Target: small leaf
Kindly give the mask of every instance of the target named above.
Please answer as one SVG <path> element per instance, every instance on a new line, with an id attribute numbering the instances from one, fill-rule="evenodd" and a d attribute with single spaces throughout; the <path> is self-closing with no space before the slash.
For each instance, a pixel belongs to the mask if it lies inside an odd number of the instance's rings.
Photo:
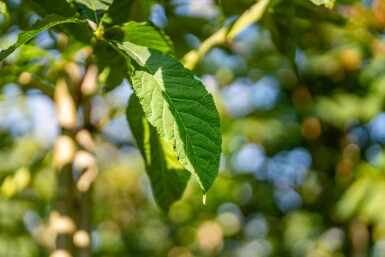
<path id="1" fill-rule="evenodd" d="M 115 26 L 110 28 L 105 31 L 105 37 L 108 38 L 124 42 L 124 41 L 128 41 L 135 44 L 144 46 L 161 51 L 163 53 L 169 53 L 173 52 L 173 44 L 169 37 L 162 31 L 151 24 L 146 22 L 141 23 L 137 22 L 129 22 L 121 26 Z"/>
<path id="2" fill-rule="evenodd" d="M 149 177 L 155 201 L 163 211 L 168 212 L 170 205 L 174 202 L 180 199 L 190 177 L 190 173 L 179 163 L 175 154 L 172 149 L 172 145 L 160 138 L 155 127 L 149 124 L 144 115 L 142 108 L 136 95 L 132 95 L 127 110 L 127 119 L 130 125 L 133 134 L 136 140 L 138 147 L 142 154 L 145 161 L 146 171 Z"/>
<path id="3" fill-rule="evenodd" d="M 163 139 L 172 144 L 179 160 L 185 168 L 194 175 L 204 192 L 207 192 L 212 185 L 218 173 L 221 150 L 221 135 L 219 115 L 211 95 L 200 81 L 196 79 L 190 71 L 182 66 L 182 64 L 172 57 L 155 50 L 128 42 L 121 43 L 114 42 L 118 48 L 132 58 L 133 71 L 131 77 L 133 87 L 148 120 L 157 130 Z"/>
<path id="4" fill-rule="evenodd" d="M 82 17 L 85 17 L 83 18 L 93 21 L 97 26 L 100 22 L 100 21 L 104 14 L 108 9 L 111 4 L 112 4 L 113 0 L 75 0 L 74 3 Z"/>
<path id="5" fill-rule="evenodd" d="M 321 6 L 319 5 L 323 5 L 329 8 L 333 8 L 335 1 L 336 0 L 309 0 L 312 2 L 316 5 Z"/>
<path id="6" fill-rule="evenodd" d="M 39 20 L 35 23 L 27 30 L 19 32 L 17 42 L 12 45 L 6 49 L 2 50 L 0 53 L 0 62 L 4 59 L 19 47 L 27 42 L 43 31 L 47 29 L 60 24 L 69 23 L 85 23 L 85 20 L 74 17 L 65 18 L 61 16 L 55 15 L 47 15 L 43 20 Z"/>

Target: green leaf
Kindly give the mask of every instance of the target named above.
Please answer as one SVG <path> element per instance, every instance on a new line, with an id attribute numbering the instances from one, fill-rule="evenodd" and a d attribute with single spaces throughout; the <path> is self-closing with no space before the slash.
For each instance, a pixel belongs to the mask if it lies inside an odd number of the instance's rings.
<path id="1" fill-rule="evenodd" d="M 111 25 L 120 25 L 131 20 L 129 13 L 132 7 L 137 1 L 119 1 L 117 0 L 112 3 L 107 11 L 103 17 L 101 22 Z M 126 10 L 124 11 L 121 10 Z"/>
<path id="2" fill-rule="evenodd" d="M 122 26 L 114 26 L 105 30 L 104 37 L 110 39 L 121 41 L 128 41 L 164 52 L 165 53 L 169 53 L 173 52 L 173 45 L 169 37 L 165 33 L 149 23 L 128 22 Z M 96 44 L 94 52 L 98 60 L 98 66 L 100 70 L 104 71 L 105 77 L 103 82 L 107 84 L 106 90 L 109 90 L 120 84 L 123 79 L 127 76 L 127 67 L 125 58 L 109 45 L 103 43 L 99 44 Z"/>
<path id="3" fill-rule="evenodd" d="M 77 14 L 76 10 L 70 3 L 65 0 L 54 0 L 56 1 L 48 0 L 38 0 L 40 1 L 32 0 L 23 0 L 23 3 L 25 3 L 31 7 L 32 7 L 35 12 L 39 15 L 41 16 L 45 16 L 51 14 L 55 14 L 60 15 L 66 17 L 74 16 Z"/>
<path id="4" fill-rule="evenodd" d="M 270 0 L 260 0 L 244 12 L 235 22 L 231 27 L 226 26 L 221 28 L 209 37 L 204 41 L 202 43 L 197 50 L 191 50 L 185 55 L 183 59 L 185 66 L 191 69 L 194 69 L 200 59 L 204 57 L 210 49 L 217 45 L 223 44 L 230 40 L 230 41 L 235 37 L 242 31 L 247 27 L 261 19 L 270 3 Z"/>
<path id="5" fill-rule="evenodd" d="M 159 137 L 156 128 L 149 124 L 145 117 L 138 99 L 134 93 L 130 99 L 127 111 L 127 119 L 133 134 L 136 140 L 137 145 L 143 156 L 145 161 L 146 171 L 149 177 L 155 201 L 162 210 L 167 212 L 172 203 L 180 199 L 190 177 L 190 173 L 179 163 L 170 143 L 168 143 Z"/>
<path id="6" fill-rule="evenodd" d="M 5 2 L 0 2 L 0 14 L 6 15 L 7 16 L 9 15 L 7 7 Z"/>
<path id="7" fill-rule="evenodd" d="M 133 70 L 131 75 L 132 85 L 148 120 L 157 130 L 163 139 L 172 144 L 179 160 L 185 168 L 194 175 L 204 192 L 207 192 L 212 185 L 218 173 L 221 150 L 221 135 L 219 115 L 212 97 L 201 82 L 195 78 L 193 74 L 174 58 L 168 55 L 164 55 L 159 51 L 127 42 L 122 43 L 114 42 L 118 48 L 132 58 L 131 62 Z"/>
<path id="8" fill-rule="evenodd" d="M 106 24 L 113 25 L 121 25 L 129 21 L 135 21 L 133 20 L 139 21 L 148 20 L 151 12 L 151 9 L 155 1 L 149 1 L 129 0 L 125 1 L 119 0 L 115 0 L 110 6 L 105 14 L 102 18 L 102 22 Z"/>
<path id="9" fill-rule="evenodd" d="M 75 5 L 78 9 L 82 17 L 89 20 L 93 21 L 97 26 L 100 22 L 100 21 L 104 14 L 108 9 L 111 4 L 112 4 L 113 0 L 75 0 L 74 3 Z"/>
<path id="10" fill-rule="evenodd" d="M 105 37 L 123 42 L 128 41 L 135 44 L 144 46 L 161 51 L 163 53 L 169 53 L 173 52 L 173 44 L 169 37 L 162 31 L 151 24 L 147 22 L 140 23 L 138 22 L 129 22 L 121 26 L 115 26 L 110 28 L 105 31 Z"/>
<path id="11" fill-rule="evenodd" d="M 319 5 L 323 5 L 329 8 L 332 8 L 334 6 L 335 0 L 309 0 L 312 2 L 316 5 L 321 6 Z"/>
<path id="12" fill-rule="evenodd" d="M 117 86 L 121 84 L 124 78 L 127 78 L 127 63 L 125 58 L 115 49 L 110 45 L 105 42 L 101 41 L 94 44 L 94 54 L 96 57 L 96 63 L 102 75 L 99 77 L 99 81 L 107 86 L 103 89 L 107 92 L 113 89 Z"/>
<path id="13" fill-rule="evenodd" d="M 23 5 L 24 3 L 32 8 L 34 12 L 36 12 L 39 16 L 44 17 L 48 15 L 53 14 L 59 15 L 65 17 L 73 17 L 79 15 L 75 7 L 65 0 L 54 0 L 56 1 L 48 0 L 38 0 L 40 1 L 32 0 L 23 0 Z M 93 35 L 91 30 L 85 26 L 72 26 L 72 24 L 63 24 L 59 30 L 69 36 L 73 37 L 77 40 L 85 43 L 89 43 Z"/>
<path id="14" fill-rule="evenodd" d="M 0 62 L 22 45 L 26 43 L 40 33 L 45 30 L 52 27 L 60 24 L 69 23 L 86 23 L 85 20 L 74 17 L 65 18 L 54 14 L 46 16 L 43 20 L 39 20 L 35 23 L 27 30 L 19 32 L 17 41 L 12 45 L 6 49 L 2 50 L 0 53 Z"/>

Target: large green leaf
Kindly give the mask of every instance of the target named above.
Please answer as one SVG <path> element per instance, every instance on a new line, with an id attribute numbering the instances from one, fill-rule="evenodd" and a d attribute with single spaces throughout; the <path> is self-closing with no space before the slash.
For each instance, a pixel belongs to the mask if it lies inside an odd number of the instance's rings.
<path id="1" fill-rule="evenodd" d="M 218 173 L 221 150 L 221 136 L 219 115 L 212 97 L 201 82 L 195 78 L 193 74 L 174 58 L 168 55 L 164 55 L 159 51 L 127 42 L 122 43 L 114 42 L 120 50 L 128 55 L 132 60 L 133 71 L 131 75 L 132 85 L 139 99 L 148 120 L 157 130 L 161 137 L 172 144 L 180 162 L 188 170 L 195 176 L 203 191 L 207 192 L 212 185 Z"/>
<path id="2" fill-rule="evenodd" d="M 179 163 L 170 143 L 168 143 L 159 137 L 156 128 L 149 124 L 144 115 L 142 108 L 135 94 L 131 96 L 127 110 L 127 120 L 128 120 L 133 134 L 136 140 L 137 145 L 143 156 L 145 161 L 146 171 L 149 177 L 155 201 L 162 210 L 168 212 L 170 205 L 174 202 L 180 199 L 190 177 L 190 173 Z"/>
<path id="3" fill-rule="evenodd" d="M 74 3 L 75 5 L 78 9 L 82 17 L 92 21 L 97 25 L 98 25 L 105 12 L 106 12 L 111 4 L 112 4 L 113 0 L 75 0 Z"/>
<path id="4" fill-rule="evenodd" d="M 127 23 L 122 26 L 115 26 L 110 28 L 105 31 L 105 37 L 123 42 L 128 41 L 135 44 L 144 46 L 161 51 L 163 53 L 169 53 L 173 52 L 173 46 L 172 42 L 168 36 L 162 31 L 157 28 L 151 24 L 147 22 L 143 22 L 141 23 L 132 21 Z"/>
<path id="5" fill-rule="evenodd" d="M 52 27 L 60 24 L 69 23 L 85 23 L 85 20 L 74 17 L 65 18 L 61 16 L 55 15 L 47 15 L 43 20 L 39 20 L 35 23 L 27 30 L 19 32 L 17 41 L 12 45 L 6 49 L 2 50 L 0 53 L 0 61 L 1 61 L 22 45 L 26 43 L 40 33 L 45 30 Z"/>

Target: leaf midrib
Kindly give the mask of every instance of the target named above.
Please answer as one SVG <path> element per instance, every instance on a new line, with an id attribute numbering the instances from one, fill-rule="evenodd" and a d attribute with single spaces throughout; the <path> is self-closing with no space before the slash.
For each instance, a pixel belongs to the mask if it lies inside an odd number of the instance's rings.
<path id="1" fill-rule="evenodd" d="M 96 24 L 98 25 L 99 22 L 97 16 L 96 11 L 96 7 L 93 1 L 91 0 L 87 1 L 90 3 L 91 3 L 92 9 L 93 7 L 93 12 Z"/>

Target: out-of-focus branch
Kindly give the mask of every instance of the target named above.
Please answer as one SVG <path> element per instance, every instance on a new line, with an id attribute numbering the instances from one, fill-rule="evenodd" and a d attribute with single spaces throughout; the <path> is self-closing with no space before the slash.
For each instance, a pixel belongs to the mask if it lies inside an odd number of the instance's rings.
<path id="1" fill-rule="evenodd" d="M 58 185 L 55 209 L 51 214 L 50 221 L 50 226 L 56 234 L 56 243 L 55 250 L 50 257 L 63 256 L 74 256 L 73 234 L 76 229 L 76 223 L 74 219 L 74 204 L 75 200 L 73 175 L 72 168 L 72 164 L 77 150 L 77 146 L 74 139 L 74 130 L 77 124 L 77 117 L 76 106 L 73 98 L 69 92 L 69 86 L 66 79 L 61 75 L 57 80 L 54 94 L 54 98 L 59 124 L 61 128 L 61 134 L 56 141 L 53 156 L 53 164 L 55 169 L 58 174 Z"/>
<path id="2" fill-rule="evenodd" d="M 97 91 L 97 83 L 98 71 L 97 67 L 93 64 L 88 65 L 84 74 L 81 73 L 78 64 L 70 62 L 65 67 L 63 75 L 58 78 L 53 96 L 57 111 L 58 121 L 62 131 L 57 140 L 54 151 L 54 167 L 58 174 L 58 189 L 55 209 L 51 214 L 51 228 L 56 236 L 56 241 L 55 250 L 50 257 L 89 257 L 91 241 L 90 239 L 91 203 L 91 196 L 90 192 L 92 184 L 98 173 L 97 163 L 95 157 L 95 151 L 96 147 L 92 137 L 92 125 L 90 121 L 91 106 L 90 102 L 92 97 Z M 82 111 L 83 122 L 79 123 L 77 115 L 78 111 Z M 25 75 L 22 79 L 29 79 Z"/>
<path id="3" fill-rule="evenodd" d="M 80 91 L 81 97 L 80 108 L 82 108 L 83 118 L 83 123 L 82 128 L 76 135 L 76 140 L 81 149 L 76 154 L 74 161 L 74 166 L 76 171 L 80 172 L 79 177 L 76 182 L 76 190 L 79 196 L 79 208 L 77 212 L 77 218 L 78 230 L 74 233 L 73 241 L 76 247 L 76 257 L 87 257 L 91 256 L 90 250 L 91 246 L 90 231 L 91 223 L 91 193 L 92 185 L 98 174 L 98 169 L 95 154 L 96 146 L 92 136 L 93 126 L 90 121 L 91 117 L 91 101 L 92 97 L 97 91 L 98 70 L 96 65 L 91 64 L 87 66 L 82 82 L 80 84 Z"/>
<path id="4" fill-rule="evenodd" d="M 235 22 L 232 26 L 227 26 L 222 28 L 216 32 L 208 38 L 200 45 L 198 49 L 189 51 L 183 58 L 183 62 L 185 66 L 190 69 L 194 69 L 197 64 L 202 57 L 206 55 L 209 50 L 214 47 L 225 43 L 233 39 L 237 35 L 245 28 L 250 25 L 258 21 L 263 15 L 266 9 L 269 4 L 270 0 L 260 0 L 252 6 L 241 15 Z"/>

